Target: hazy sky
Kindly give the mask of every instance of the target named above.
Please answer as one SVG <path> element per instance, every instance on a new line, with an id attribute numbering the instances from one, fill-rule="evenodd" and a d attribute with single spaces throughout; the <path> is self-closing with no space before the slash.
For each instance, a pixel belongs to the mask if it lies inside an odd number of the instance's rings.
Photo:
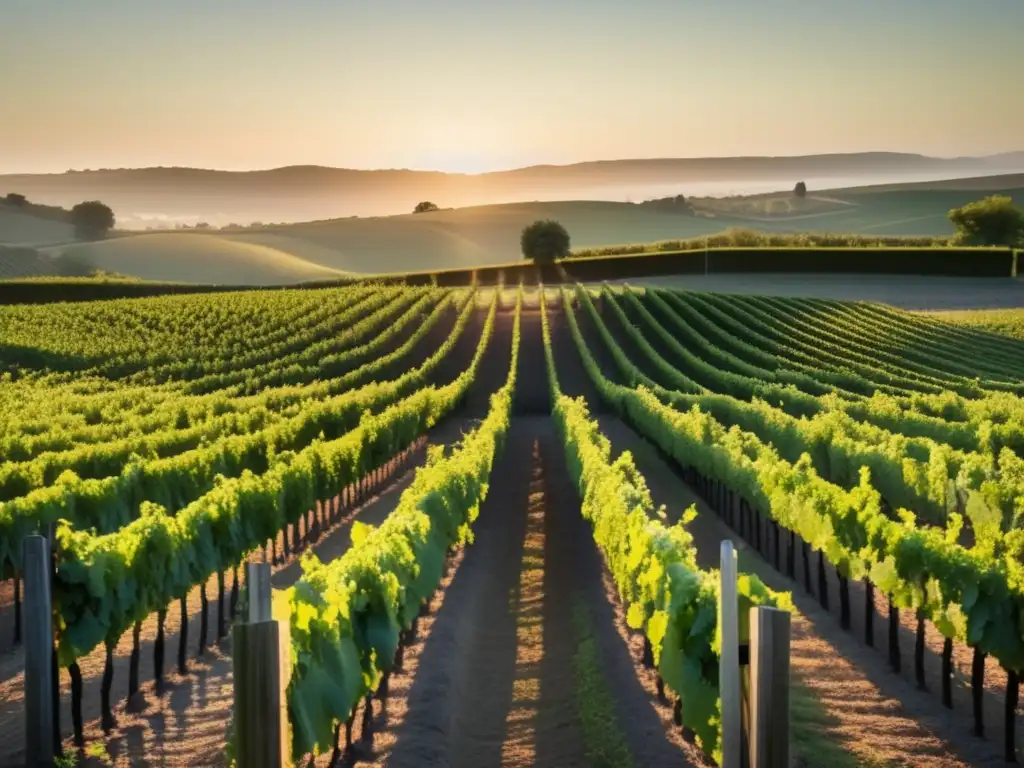
<path id="1" fill-rule="evenodd" d="M 1021 36 L 1024 31 L 1024 0 L 400 0 L 0 0 L 0 172 L 61 171 L 71 168 L 176 165 L 244 169 L 309 163 L 363 168 L 410 167 L 472 172 L 533 164 L 630 157 L 677 157 L 894 150 L 949 156 L 1024 149 Z"/>

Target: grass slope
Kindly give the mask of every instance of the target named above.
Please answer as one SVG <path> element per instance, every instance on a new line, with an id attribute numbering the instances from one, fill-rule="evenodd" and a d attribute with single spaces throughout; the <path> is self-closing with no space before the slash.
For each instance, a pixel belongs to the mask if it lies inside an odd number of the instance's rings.
<path id="1" fill-rule="evenodd" d="M 106 271 L 138 277 L 145 280 L 213 284 L 273 285 L 334 278 L 342 275 L 338 270 L 310 262 L 295 255 L 261 243 L 237 241 L 223 236 L 194 233 L 149 233 L 116 237 L 97 242 L 54 247 L 45 250 L 52 255 L 60 253 L 82 258 L 95 267 Z"/>
<path id="2" fill-rule="evenodd" d="M 38 217 L 0 206 L 0 245 L 27 246 L 44 245 L 72 240 L 74 236 L 74 228 L 69 224 Z"/>
<path id="3" fill-rule="evenodd" d="M 284 226 L 266 230 L 270 234 L 311 242 L 334 251 L 338 256 L 329 266 L 355 272 L 391 272 L 451 268 L 508 262 L 521 258 L 519 239 L 522 228 L 537 219 L 552 218 L 561 221 L 571 233 L 574 245 L 596 245 L 620 238 L 669 237 L 679 233 L 702 234 L 721 228 L 715 221 L 651 211 L 630 204 L 610 202 L 569 201 L 480 206 L 418 214 L 362 219 L 345 219 Z"/>
<path id="4" fill-rule="evenodd" d="M 691 201 L 698 210 L 718 216 L 745 220 L 748 226 L 786 231 L 807 230 L 891 236 L 952 235 L 954 230 L 948 219 L 949 210 L 991 194 L 1007 194 L 1019 205 L 1024 203 L 1024 175 L 963 180 L 963 186 L 942 187 L 942 184 L 955 185 L 955 181 L 817 191 L 813 191 L 802 201 L 788 192 L 731 198 L 698 198 Z"/>

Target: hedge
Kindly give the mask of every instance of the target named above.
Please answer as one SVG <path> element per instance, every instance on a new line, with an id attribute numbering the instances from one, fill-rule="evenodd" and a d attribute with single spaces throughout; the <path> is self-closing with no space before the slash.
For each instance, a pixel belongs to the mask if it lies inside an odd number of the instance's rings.
<path id="1" fill-rule="evenodd" d="M 502 275 L 506 284 L 535 284 L 539 278 L 545 284 L 673 275 L 748 273 L 892 274 L 979 277 L 1006 277 L 1014 274 L 1015 253 L 1006 248 L 895 247 L 887 248 L 781 248 L 727 248 L 576 258 L 538 266 L 526 261 L 474 268 L 379 276 L 384 281 L 420 285 L 434 282 L 443 286 L 467 285 L 475 280 L 481 285 L 495 284 Z"/>
<path id="2" fill-rule="evenodd" d="M 15 304 L 36 304 L 151 297 L 168 295 L 263 290 L 305 289 L 334 287 L 356 281 L 343 279 L 296 285 L 266 286 L 252 285 L 248 286 L 122 281 L 115 280 L 105 281 L 82 278 L 84 279 L 20 280 L 0 281 L 0 305 Z"/>

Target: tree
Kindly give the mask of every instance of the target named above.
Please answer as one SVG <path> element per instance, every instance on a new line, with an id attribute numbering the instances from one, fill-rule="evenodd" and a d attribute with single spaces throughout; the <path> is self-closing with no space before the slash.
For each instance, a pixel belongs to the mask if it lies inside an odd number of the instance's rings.
<path id="1" fill-rule="evenodd" d="M 559 258 L 564 258 L 570 255 L 570 237 L 566 229 L 558 221 L 548 220 L 538 220 L 523 229 L 521 235 L 521 249 L 525 258 L 531 259 L 537 263 L 547 263 Z"/>
<path id="2" fill-rule="evenodd" d="M 805 198 L 807 193 L 807 189 L 806 185 L 804 181 L 799 181 L 795 186 L 793 191 L 795 196 L 799 198 Z"/>
<path id="3" fill-rule="evenodd" d="M 426 201 L 418 203 L 414 209 L 414 213 L 422 213 L 435 211 L 439 210 L 438 206 L 432 202 Z"/>
<path id="4" fill-rule="evenodd" d="M 110 229 L 114 228 L 115 220 L 114 214 L 111 208 L 99 201 L 86 201 L 73 206 L 71 213 L 71 218 L 78 239 L 90 240 L 95 239 L 102 239 Z"/>
<path id="5" fill-rule="evenodd" d="M 993 195 L 950 211 L 948 215 L 958 232 L 957 240 L 966 245 L 998 245 L 1013 246 L 1021 244 L 1024 239 L 1024 212 L 1015 206 L 1009 196 Z"/>
<path id="6" fill-rule="evenodd" d="M 12 207 L 24 207 L 27 203 L 27 199 L 25 195 L 11 192 L 4 197 L 5 204 Z"/>

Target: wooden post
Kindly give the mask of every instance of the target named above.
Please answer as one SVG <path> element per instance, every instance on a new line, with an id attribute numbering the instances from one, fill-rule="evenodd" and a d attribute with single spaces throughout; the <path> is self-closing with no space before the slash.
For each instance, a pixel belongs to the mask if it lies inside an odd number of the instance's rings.
<path id="1" fill-rule="evenodd" d="M 750 768 L 789 768 L 790 712 L 790 614 L 786 611 L 764 606 L 751 608 L 750 625 L 751 668 L 750 672 L 751 686 Z"/>
<path id="2" fill-rule="evenodd" d="M 278 622 L 272 620 L 252 624 L 235 623 L 232 633 L 234 696 L 234 721 L 237 763 L 240 768 L 282 768 L 288 765 L 287 712 L 282 686 L 287 684 L 283 674 Z"/>
<path id="3" fill-rule="evenodd" d="M 248 605 L 245 619 L 247 623 L 253 624 L 270 621 L 272 617 L 271 604 L 270 568 L 267 563 L 249 563 L 246 567 L 246 585 L 248 592 Z"/>
<path id="4" fill-rule="evenodd" d="M 290 765 L 286 691 L 290 675 L 288 667 L 288 628 L 271 619 L 270 567 L 263 563 L 251 563 L 246 566 L 246 581 L 248 592 L 248 605 L 245 621 L 234 624 L 232 631 L 234 690 L 234 727 L 235 751 L 239 768 L 284 768 Z"/>
<path id="5" fill-rule="evenodd" d="M 721 645 L 719 678 L 722 704 L 722 768 L 742 768 L 742 713 L 741 704 L 742 696 L 739 657 L 739 634 L 737 580 L 737 556 L 731 541 L 721 541 L 721 560 L 718 621 L 721 628 Z"/>
<path id="6" fill-rule="evenodd" d="M 43 536 L 29 535 L 23 541 L 23 563 L 25 596 L 24 609 L 26 766 L 53 766 L 54 721 L 53 684 L 53 623 L 51 603 L 51 567 L 49 542 Z"/>

